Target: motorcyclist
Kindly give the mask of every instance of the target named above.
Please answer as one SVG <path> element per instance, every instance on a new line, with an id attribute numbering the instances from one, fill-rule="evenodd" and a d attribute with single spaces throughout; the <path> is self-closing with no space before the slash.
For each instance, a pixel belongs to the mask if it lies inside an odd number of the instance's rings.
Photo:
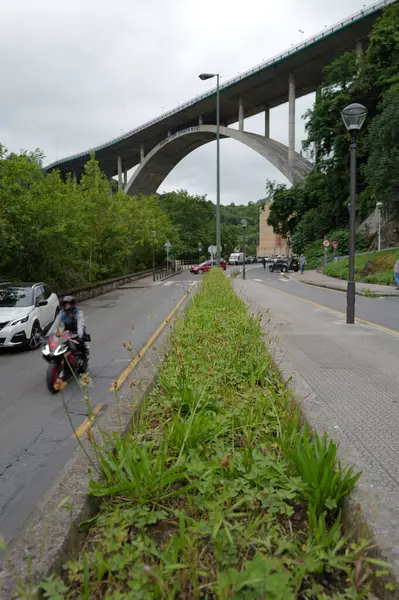
<path id="1" fill-rule="evenodd" d="M 54 335 L 58 328 L 69 331 L 72 335 L 76 336 L 77 347 L 85 359 L 87 357 L 88 351 L 85 344 L 85 338 L 86 336 L 83 311 L 76 306 L 76 302 L 74 296 L 68 295 L 62 299 L 62 309 L 56 318 L 48 333 L 48 337 Z"/>

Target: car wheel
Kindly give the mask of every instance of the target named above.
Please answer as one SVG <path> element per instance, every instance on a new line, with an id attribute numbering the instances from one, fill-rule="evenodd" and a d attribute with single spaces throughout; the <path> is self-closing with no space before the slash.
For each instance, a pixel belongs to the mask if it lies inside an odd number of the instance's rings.
<path id="1" fill-rule="evenodd" d="M 35 321 L 33 324 L 30 337 L 27 344 L 28 349 L 32 351 L 35 350 L 40 347 L 40 346 L 42 342 L 42 330 L 38 321 Z"/>
<path id="2" fill-rule="evenodd" d="M 198 272 L 200 272 L 198 273 L 202 275 L 204 272 L 201 268 Z"/>
<path id="3" fill-rule="evenodd" d="M 298 268 L 294 268 L 294 272 L 298 272 L 299 269 Z"/>
<path id="4" fill-rule="evenodd" d="M 269 269 L 269 271 L 272 272 L 274 271 L 273 265 L 272 267 L 270 264 Z"/>
<path id="5" fill-rule="evenodd" d="M 288 269 L 287 266 L 283 266 L 281 269 L 281 270 L 283 273 L 287 273 Z"/>

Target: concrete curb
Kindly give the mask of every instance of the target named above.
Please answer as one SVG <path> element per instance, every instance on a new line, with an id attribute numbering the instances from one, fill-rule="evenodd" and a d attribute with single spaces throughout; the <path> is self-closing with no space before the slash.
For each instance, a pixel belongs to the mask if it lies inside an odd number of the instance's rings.
<path id="1" fill-rule="evenodd" d="M 306 285 L 317 287 L 325 289 L 329 289 L 342 292 L 342 293 L 346 293 L 346 289 L 330 284 L 326 284 L 308 281 L 304 281 L 299 279 L 295 279 L 290 276 L 285 275 L 289 280 Z M 371 293 L 377 297 L 394 297 L 399 296 L 399 293 L 377 292 L 371 288 L 367 288 Z M 356 287 L 356 295 L 368 297 L 369 294 Z"/>
<path id="2" fill-rule="evenodd" d="M 19 534 L 12 541 L 8 549 L 0 575 L 0 599 L 5 600 L 21 598 L 21 594 L 16 592 L 16 588 L 35 590 L 36 586 L 51 573 L 60 573 L 64 563 L 78 554 L 86 535 L 79 531 L 79 524 L 83 521 L 91 518 L 96 514 L 101 500 L 91 497 L 87 493 L 91 478 L 97 479 L 97 475 L 84 452 L 79 446 L 61 472 L 57 480 L 53 482 Z M 139 381 L 142 385 L 131 389 L 127 380 L 120 389 L 119 398 L 103 415 L 99 422 L 94 424 L 92 432 L 96 440 L 101 440 L 100 425 L 102 432 L 122 431 L 124 436 L 131 428 L 137 406 L 150 394 L 156 383 L 158 366 L 162 360 L 159 350 L 162 346 L 162 356 L 167 350 L 167 340 L 173 325 L 171 321 L 157 338 L 156 349 L 150 348 L 132 372 L 135 381 Z M 187 300 L 190 296 L 186 294 L 183 302 L 174 317 L 181 316 L 187 305 Z M 95 464 L 94 452 L 88 442 L 84 440 L 83 444 Z M 31 598 L 37 597 L 31 592 Z"/>
<path id="3" fill-rule="evenodd" d="M 375 502 L 370 493 L 370 485 L 363 474 L 361 479 L 357 486 L 349 496 L 345 498 L 343 508 L 343 528 L 345 533 L 351 540 L 356 541 L 362 538 L 371 540 L 372 549 L 368 551 L 368 556 L 387 562 L 391 565 L 390 575 L 381 577 L 372 576 L 372 587 L 375 595 L 373 599 L 386 600 L 399 600 L 399 573 L 394 555 L 389 551 L 390 537 L 390 531 L 383 519 L 376 523 L 380 516 L 375 514 Z M 280 371 L 284 379 L 289 382 L 293 398 L 300 411 L 301 418 L 306 422 L 311 430 L 322 433 L 326 430 L 322 415 L 311 414 L 303 406 L 301 399 L 306 398 L 308 405 L 315 397 L 315 393 L 298 371 L 294 364 L 288 361 L 281 339 L 276 339 L 276 332 L 267 319 L 265 329 L 268 333 L 265 343 L 266 349 L 271 354 L 276 366 Z M 264 314 L 264 309 L 247 298 L 244 290 L 234 287 L 234 290 L 252 312 L 259 310 Z M 345 445 L 345 459 L 339 449 L 339 458 L 346 464 L 356 464 L 349 447 Z M 388 583 L 396 587 L 394 592 L 388 591 L 384 586 Z M 377 539 L 385 543 L 385 549 L 381 550 Z"/>

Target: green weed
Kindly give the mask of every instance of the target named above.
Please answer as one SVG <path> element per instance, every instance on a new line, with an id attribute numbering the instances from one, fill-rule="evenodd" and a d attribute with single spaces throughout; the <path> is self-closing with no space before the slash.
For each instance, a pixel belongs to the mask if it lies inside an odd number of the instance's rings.
<path id="1" fill-rule="evenodd" d="M 201 288 L 174 329 L 168 354 L 161 367 L 157 388 L 142 406 L 134 430 L 124 439 L 117 433 L 103 438 L 105 443 L 96 452 L 101 479 L 91 483 L 90 493 L 104 499 L 99 514 L 83 526 L 90 530 L 85 547 L 79 559 L 65 565 L 64 582 L 53 576 L 41 585 L 45 598 L 72 600 L 80 598 L 119 600 L 164 599 L 323 599 L 358 600 L 369 597 L 367 543 L 349 544 L 342 534 L 340 511 L 344 497 L 354 486 L 359 476 L 339 464 L 335 443 L 299 427 L 299 413 L 292 401 L 291 394 L 266 351 L 259 317 L 252 317 L 233 291 L 229 280 L 217 269 L 204 277 Z"/>

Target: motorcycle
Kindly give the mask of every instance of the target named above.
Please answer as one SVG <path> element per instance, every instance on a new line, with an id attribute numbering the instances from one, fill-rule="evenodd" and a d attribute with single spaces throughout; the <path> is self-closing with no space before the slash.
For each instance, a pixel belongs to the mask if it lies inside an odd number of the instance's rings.
<path id="1" fill-rule="evenodd" d="M 85 333 L 86 352 L 84 356 L 82 351 L 78 346 L 78 342 L 75 336 L 68 331 L 56 332 L 45 341 L 42 351 L 43 358 L 49 363 L 46 375 L 46 381 L 49 391 L 54 394 L 58 392 L 61 388 L 60 381 L 65 382 L 73 376 L 86 372 L 89 360 L 88 343 L 91 337 Z"/>

